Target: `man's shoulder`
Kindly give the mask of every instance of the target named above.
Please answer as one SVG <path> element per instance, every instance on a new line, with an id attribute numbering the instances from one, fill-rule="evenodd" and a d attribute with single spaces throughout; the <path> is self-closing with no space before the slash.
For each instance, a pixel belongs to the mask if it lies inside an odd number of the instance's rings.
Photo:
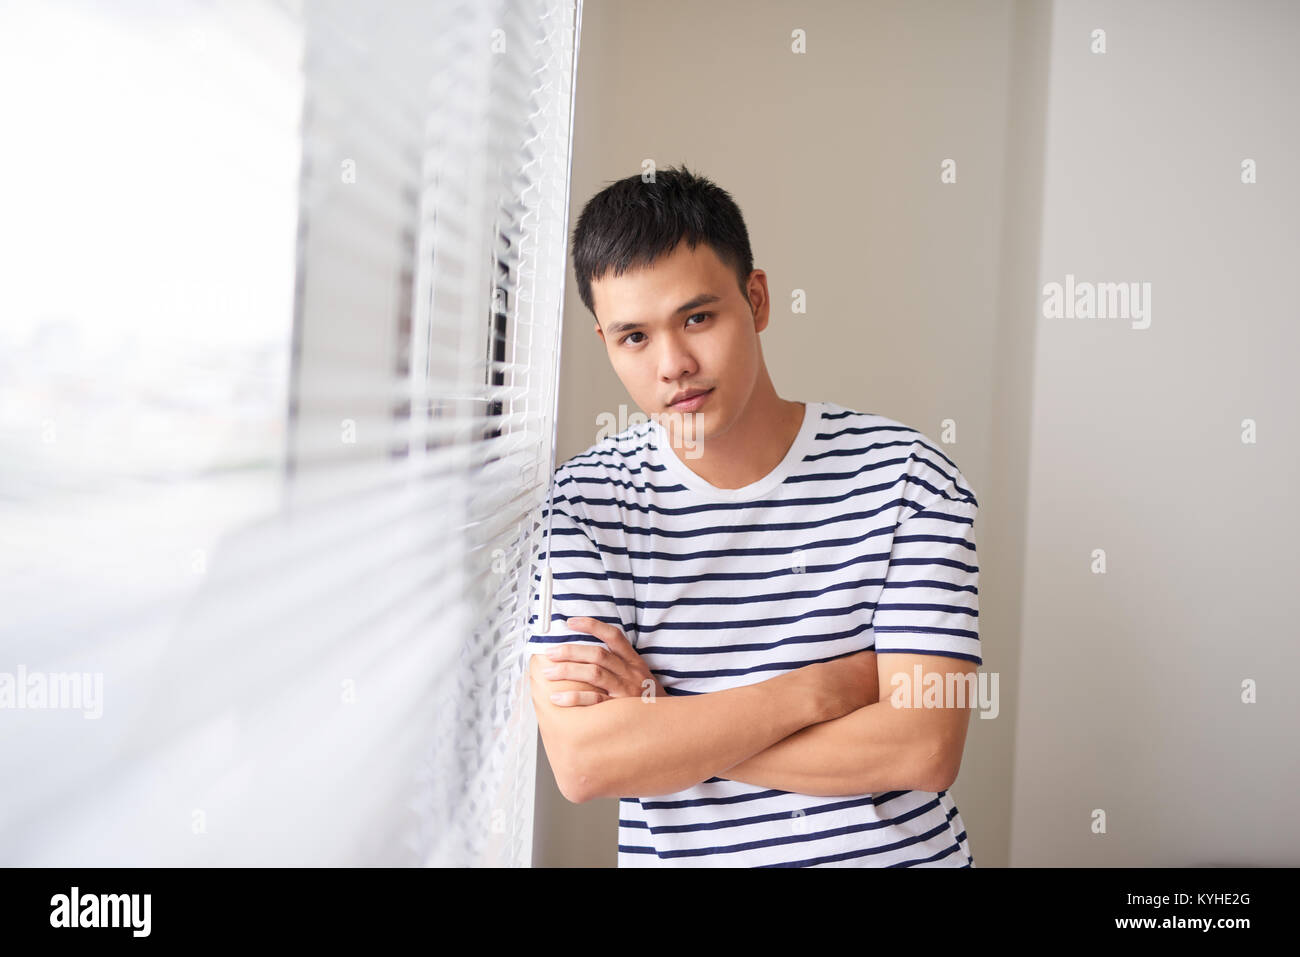
<path id="1" fill-rule="evenodd" d="M 937 450 L 935 441 L 921 431 L 901 421 L 878 413 L 860 411 L 827 401 L 823 403 L 823 434 L 840 445 L 863 444 L 863 436 L 868 437 L 870 442 L 887 442 L 894 446 L 916 444 Z"/>
<path id="2" fill-rule="evenodd" d="M 894 462 L 899 475 L 914 475 L 941 483 L 952 491 L 944 496 L 962 498 L 976 504 L 974 493 L 956 462 L 944 450 L 942 444 L 923 431 L 894 418 L 877 413 L 861 412 L 831 403 L 824 403 L 822 438 L 845 455 L 850 451 L 874 457 L 884 453 L 894 453 L 884 456 Z"/>
<path id="3" fill-rule="evenodd" d="M 583 451 L 568 458 L 555 469 L 556 484 L 603 482 L 627 482 L 638 476 L 647 463 L 655 437 L 653 421 L 633 423 L 618 433 L 598 434 L 597 440 Z"/>

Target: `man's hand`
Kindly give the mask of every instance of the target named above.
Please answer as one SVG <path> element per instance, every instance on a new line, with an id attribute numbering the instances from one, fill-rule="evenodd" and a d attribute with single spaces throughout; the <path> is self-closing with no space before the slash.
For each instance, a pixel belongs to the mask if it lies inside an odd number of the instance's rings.
<path id="1" fill-rule="evenodd" d="M 565 680 L 579 682 L 588 686 L 589 690 L 572 690 L 556 693 L 551 700 L 558 706 L 586 706 L 621 697 L 665 696 L 666 692 L 621 631 L 613 625 L 588 618 L 569 618 L 566 623 L 570 629 L 594 635 L 608 647 L 602 648 L 587 644 L 566 644 L 557 646 L 544 653 L 553 664 L 542 672 L 544 678 L 555 681 Z"/>

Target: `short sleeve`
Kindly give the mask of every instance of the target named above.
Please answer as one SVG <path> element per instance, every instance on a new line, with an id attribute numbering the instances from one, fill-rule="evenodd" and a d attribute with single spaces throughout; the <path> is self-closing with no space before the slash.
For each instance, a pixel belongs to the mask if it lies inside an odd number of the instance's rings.
<path id="1" fill-rule="evenodd" d="M 978 619 L 978 566 L 974 526 L 979 505 L 962 477 L 954 469 L 955 478 L 937 489 L 940 495 L 917 507 L 896 527 L 884 584 L 873 616 L 876 653 L 934 654 L 959 658 L 982 664 Z"/>
<path id="2" fill-rule="evenodd" d="M 566 627 L 566 620 L 573 617 L 588 617 L 614 624 L 626 633 L 601 552 L 587 528 L 579 506 L 568 499 L 562 489 L 575 487 L 571 477 L 567 482 L 556 481 L 549 517 L 544 513 L 542 543 L 533 565 L 533 593 L 527 635 L 527 651 L 529 655 L 544 652 L 557 644 L 584 643 L 605 646 L 599 638 Z M 549 621 L 544 621 L 544 574 L 549 564 L 551 584 Z M 627 636 L 635 644 L 633 636 Z"/>

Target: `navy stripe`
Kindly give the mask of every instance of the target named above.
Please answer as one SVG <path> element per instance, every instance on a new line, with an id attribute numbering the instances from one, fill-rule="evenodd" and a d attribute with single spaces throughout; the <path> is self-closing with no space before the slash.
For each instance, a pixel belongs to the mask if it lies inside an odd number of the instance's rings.
<path id="1" fill-rule="evenodd" d="M 937 651 L 932 648 L 892 648 L 882 649 L 876 648 L 878 654 L 900 654 L 931 655 L 954 658 L 972 662 L 978 665 L 983 665 L 981 656 L 969 654 L 948 650 Z"/>
<path id="2" fill-rule="evenodd" d="M 636 799 L 644 810 L 663 810 L 696 807 L 734 804 L 786 795 L 792 793 L 776 789 L 763 789 L 755 792 L 734 795 L 672 800 L 652 798 Z M 911 792 L 905 791 L 891 791 L 872 795 L 874 805 L 879 806 Z M 702 783 L 706 784 L 728 781 L 724 778 L 714 777 Z"/>
<path id="3" fill-rule="evenodd" d="M 917 485 L 936 495 L 941 494 L 939 489 L 920 478 L 909 474 L 872 486 L 865 486 L 834 495 L 732 502 L 709 502 L 685 506 L 663 506 L 611 498 L 588 498 L 582 495 L 562 496 L 554 499 L 553 504 L 592 506 L 617 506 L 620 511 L 667 516 L 695 515 L 712 512 L 752 511 L 756 509 L 792 509 L 820 505 L 836 505 L 858 497 L 874 495 L 900 485 Z M 770 523 L 760 526 L 741 526 L 742 531 L 752 528 L 774 529 L 815 527 L 825 521 L 846 521 L 845 515 L 830 515 L 805 523 Z M 869 518 L 900 504 L 915 510 L 923 508 L 920 503 L 900 497 L 875 509 L 851 514 L 855 518 Z M 620 528 L 629 533 L 661 533 L 665 531 L 656 527 L 643 528 L 622 523 L 603 523 L 588 520 L 587 524 L 597 527 Z M 712 531 L 737 529 L 735 525 L 709 526 Z M 965 499 L 950 499 L 944 494 L 945 500 L 961 504 L 975 504 Z M 708 534 L 695 529 L 689 529 L 690 534 Z M 931 500 L 926 507 L 935 503 Z"/>
<path id="4" fill-rule="evenodd" d="M 947 827 L 946 823 L 939 825 L 927 832 L 875 847 L 851 850 L 829 855 L 798 860 L 780 864 L 759 865 L 763 867 L 808 867 L 848 860 L 859 859 L 896 850 L 929 840 L 941 833 Z"/>
<path id="5" fill-rule="evenodd" d="M 884 822 L 869 821 L 862 823 L 842 826 L 812 833 L 790 834 L 727 845 L 672 849 L 658 852 L 660 857 L 675 858 L 696 857 L 715 854 L 725 854 L 761 848 L 767 848 L 827 839 L 828 838 L 877 830 L 884 826 Z M 901 816 L 898 820 L 905 821 L 925 813 L 929 809 L 938 805 L 937 800 Z M 899 846 L 923 840 L 948 827 L 946 822 L 929 834 L 900 842 Z"/>
<path id="6" fill-rule="evenodd" d="M 905 499 L 897 499 L 892 502 L 871 511 L 851 513 L 804 522 L 771 523 L 764 525 L 728 525 L 672 530 L 668 529 L 631 527 L 619 522 L 587 522 L 592 527 L 617 531 L 623 534 L 643 534 L 668 538 L 688 538 L 714 534 L 734 535 L 743 532 L 786 532 L 820 528 L 835 523 L 864 521 L 900 505 L 911 508 L 917 507 Z M 602 554 L 669 561 L 752 554 L 790 554 L 791 546 L 775 547 L 723 549 L 686 554 L 652 551 L 636 551 L 601 541 L 594 543 Z M 842 542 L 850 543 L 878 536 L 892 536 L 893 528 L 886 527 L 874 529 L 862 535 L 845 539 L 818 541 L 799 547 L 826 547 Z M 552 535 L 574 535 L 577 530 L 552 529 Z M 942 516 L 955 524 L 972 524 L 961 517 Z"/>

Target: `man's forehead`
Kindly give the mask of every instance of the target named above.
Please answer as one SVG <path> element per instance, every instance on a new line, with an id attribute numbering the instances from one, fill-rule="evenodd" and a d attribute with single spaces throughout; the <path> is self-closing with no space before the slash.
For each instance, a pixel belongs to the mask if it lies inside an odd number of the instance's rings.
<path id="1" fill-rule="evenodd" d="M 607 332 L 615 332 L 610 324 L 638 324 L 673 316 L 686 309 L 721 301 L 735 281 L 729 270 L 706 244 L 700 244 L 691 252 L 683 242 L 672 253 L 658 258 L 651 265 L 635 267 L 616 277 L 612 269 L 592 283 L 593 300 Z"/>

